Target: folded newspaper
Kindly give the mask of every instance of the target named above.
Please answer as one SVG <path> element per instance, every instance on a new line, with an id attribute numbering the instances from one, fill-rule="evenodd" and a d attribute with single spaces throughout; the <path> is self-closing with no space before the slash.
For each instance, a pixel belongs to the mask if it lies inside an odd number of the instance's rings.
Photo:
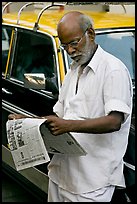
<path id="1" fill-rule="evenodd" d="M 8 120 L 6 124 L 7 136 L 8 142 L 15 166 L 18 171 L 21 170 L 41 164 L 49 162 L 50 160 L 48 153 L 55 154 L 65 154 L 73 156 L 73 155 L 78 156 L 86 155 L 86 152 L 75 139 L 70 133 L 60 134 L 62 135 L 56 136 L 52 135 L 48 129 L 45 124 L 46 119 L 28 118 L 23 119 L 9 120 Z"/>

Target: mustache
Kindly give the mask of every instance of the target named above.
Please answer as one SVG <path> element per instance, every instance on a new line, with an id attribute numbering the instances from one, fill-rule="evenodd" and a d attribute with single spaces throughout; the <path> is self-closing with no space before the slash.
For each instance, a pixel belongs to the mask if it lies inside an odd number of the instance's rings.
<path id="1" fill-rule="evenodd" d="M 81 54 L 77 54 L 73 55 L 70 55 L 71 58 L 74 59 L 77 57 L 81 57 L 83 55 Z"/>
<path id="2" fill-rule="evenodd" d="M 70 55 L 70 57 L 74 58 L 75 57 L 81 56 L 81 54 L 72 54 L 74 55 Z"/>
<path id="3" fill-rule="evenodd" d="M 91 51 L 87 50 L 86 51 L 76 54 L 69 55 L 72 59 L 76 57 L 79 57 L 86 56 L 88 56 L 86 55 L 91 53 Z"/>

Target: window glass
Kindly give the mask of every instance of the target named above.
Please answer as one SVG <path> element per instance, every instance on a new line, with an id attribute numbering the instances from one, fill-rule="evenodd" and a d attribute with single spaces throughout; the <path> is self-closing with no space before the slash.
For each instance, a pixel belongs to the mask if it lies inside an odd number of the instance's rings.
<path id="1" fill-rule="evenodd" d="M 122 32 L 120 33 L 114 33 L 104 34 L 100 34 L 96 36 L 96 42 L 101 45 L 102 49 L 103 48 L 110 53 L 122 60 L 129 70 L 129 71 L 131 75 L 132 79 L 135 79 L 135 42 L 134 33 L 130 32 Z"/>
<path id="2" fill-rule="evenodd" d="M 6 27 L 3 27 L 2 30 L 2 72 L 5 72 L 6 66 L 8 55 L 10 42 L 11 36 L 11 29 Z"/>
<path id="3" fill-rule="evenodd" d="M 44 73 L 45 77 L 48 78 L 55 78 L 56 81 L 56 71 L 54 63 L 55 63 L 54 59 L 54 55 L 53 44 L 51 38 L 48 36 L 39 34 L 39 35 L 28 31 L 20 30 L 17 32 L 17 36 L 16 47 L 13 60 L 13 64 L 11 74 L 11 76 L 19 80 L 23 81 L 24 79 L 24 73 Z"/>
<path id="4" fill-rule="evenodd" d="M 96 37 L 96 42 L 105 50 L 122 60 L 127 67 L 130 73 L 133 80 L 134 82 L 135 76 L 135 37 L 133 32 L 120 32 L 122 33 L 117 33 L 101 34 L 97 34 Z M 68 54 L 68 62 L 69 64 L 73 61 L 72 60 Z"/>

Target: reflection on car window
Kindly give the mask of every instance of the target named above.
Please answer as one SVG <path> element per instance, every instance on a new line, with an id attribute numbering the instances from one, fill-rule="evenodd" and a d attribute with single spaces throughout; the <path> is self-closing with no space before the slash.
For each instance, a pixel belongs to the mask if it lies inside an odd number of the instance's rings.
<path id="1" fill-rule="evenodd" d="M 131 75 L 132 79 L 135 79 L 135 42 L 134 33 L 130 32 L 122 32 L 120 33 L 114 33 L 104 34 L 100 34 L 96 36 L 96 42 L 101 45 L 102 49 L 103 48 L 110 53 L 122 60 L 129 70 L 129 71 Z"/>
<path id="2" fill-rule="evenodd" d="M 17 35 L 17 39 L 16 46 L 13 63 L 12 72 L 11 76 L 19 80 L 23 81 L 24 79 L 24 73 L 44 73 L 45 77 L 48 78 L 55 78 L 56 72 L 55 74 L 54 57 L 53 46 L 52 41 L 49 36 L 47 36 L 35 35 L 34 33 L 26 32 L 22 31 L 24 32 L 18 32 Z"/>
<path id="3" fill-rule="evenodd" d="M 8 55 L 9 47 L 11 36 L 11 29 L 9 28 L 3 27 L 2 30 L 2 72 L 5 72 L 6 66 Z"/>

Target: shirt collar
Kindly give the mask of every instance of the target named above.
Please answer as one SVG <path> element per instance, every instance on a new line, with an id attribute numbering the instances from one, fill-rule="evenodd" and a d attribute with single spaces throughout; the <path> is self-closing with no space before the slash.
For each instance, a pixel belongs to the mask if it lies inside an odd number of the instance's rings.
<path id="1" fill-rule="evenodd" d="M 95 73 L 97 69 L 98 65 L 100 62 L 100 61 L 102 54 L 102 49 L 99 44 L 98 47 L 92 58 L 87 66 L 91 68 L 93 71 Z"/>

